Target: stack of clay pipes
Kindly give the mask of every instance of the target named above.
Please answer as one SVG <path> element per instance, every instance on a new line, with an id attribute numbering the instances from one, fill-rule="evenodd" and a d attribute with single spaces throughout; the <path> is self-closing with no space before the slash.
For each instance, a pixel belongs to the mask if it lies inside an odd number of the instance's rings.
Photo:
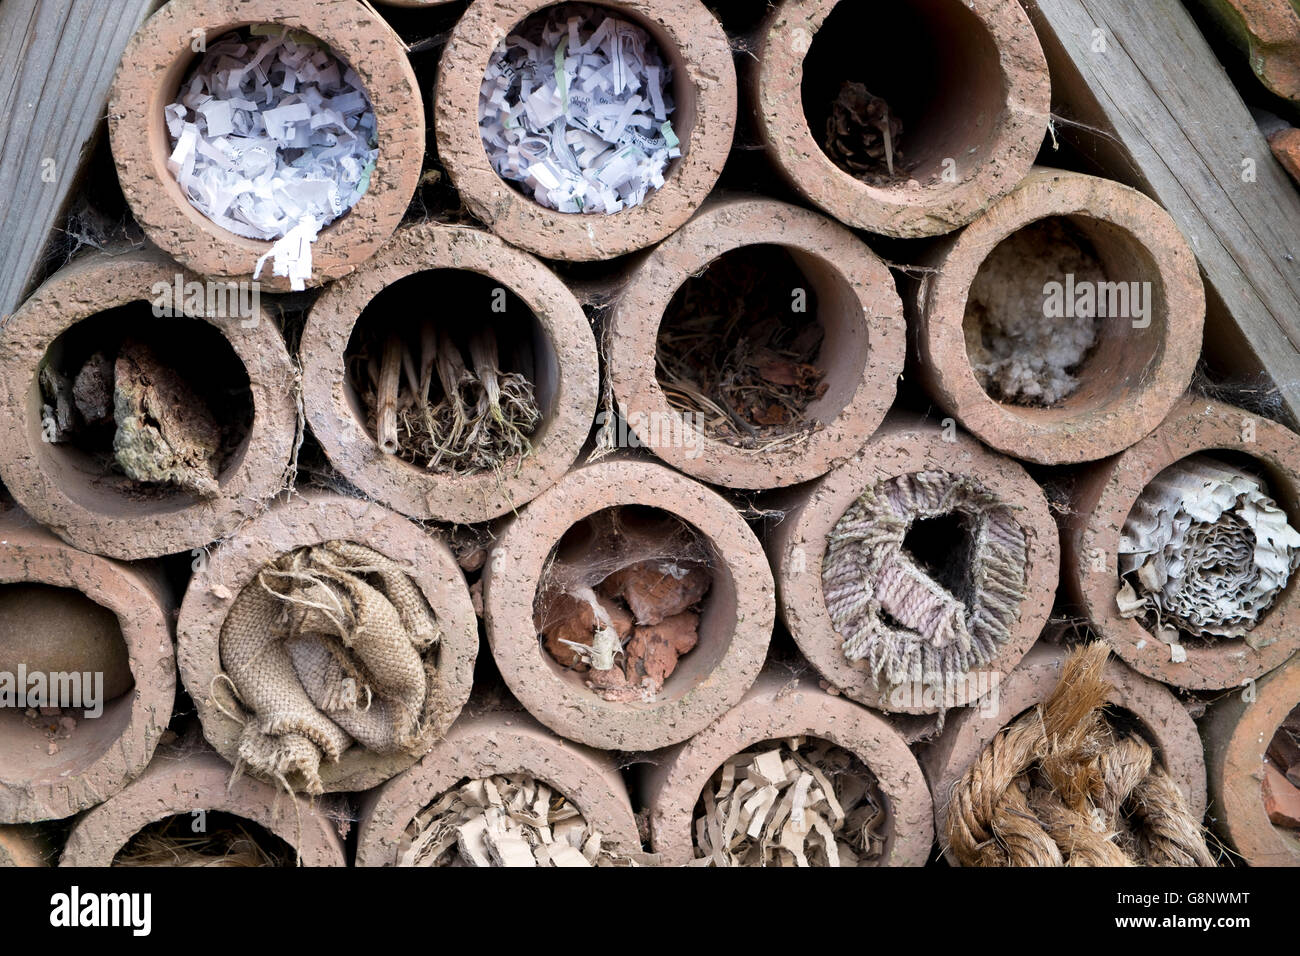
<path id="1" fill-rule="evenodd" d="M 1300 863 L 1300 839 L 1270 822 L 1261 792 L 1265 744 L 1300 701 L 1295 582 L 1260 623 L 1260 639 L 1189 646 L 1184 661 L 1115 607 L 1116 555 L 1124 519 L 1147 483 L 1168 465 L 1204 449 L 1231 450 L 1260 463 L 1283 509 L 1300 516 L 1300 440 L 1281 425 L 1190 392 L 1206 304 L 1193 252 L 1169 216 L 1144 195 L 1106 179 L 1034 165 L 1051 119 L 1050 73 L 1032 25 L 1016 0 L 909 0 L 875 27 L 874 49 L 908 47 L 889 63 L 923 100 L 902 143 L 909 176 L 876 184 L 849 175 L 829 159 L 803 107 L 803 78 L 835 51 L 822 26 L 853 17 L 851 0 L 777 0 L 760 23 L 721 24 L 701 0 L 604 0 L 603 7 L 647 30 L 671 64 L 681 156 L 644 203 L 607 216 L 554 213 L 500 178 L 490 165 L 478 132 L 480 82 L 495 43 L 544 4 L 540 0 L 396 1 L 381 12 L 357 0 L 171 0 L 142 27 L 125 52 L 109 106 L 112 151 L 122 189 L 145 240 L 130 251 L 82 255 L 47 278 L 0 335 L 0 476 L 11 499 L 0 530 L 0 602 L 18 586 L 44 585 L 52 636 L 0 634 L 0 660 L 38 660 L 53 640 L 73 669 L 95 668 L 98 644 L 77 644 L 82 622 L 108 609 L 120 630 L 132 687 L 55 747 L 22 713 L 0 714 L 0 863 L 109 863 L 138 831 L 171 815 L 220 810 L 265 827 L 310 865 L 393 865 L 413 817 L 464 779 L 527 773 L 569 798 L 610 845 L 643 862 L 680 865 L 696 856 L 693 820 L 711 776 L 731 757 L 766 741 L 828 739 L 870 768 L 889 811 L 881 865 L 922 865 L 940 852 L 950 787 L 998 730 L 1049 694 L 1065 653 L 1047 625 L 1054 609 L 1074 609 L 1078 629 L 1111 646 L 1112 702 L 1136 720 L 1193 806 L 1248 863 Z M 62 335 L 182 282 L 245 282 L 269 244 L 224 231 L 186 202 L 169 170 L 164 112 L 193 58 L 192 36 L 217 36 L 252 22 L 312 34 L 356 69 L 374 105 L 380 150 L 367 193 L 316 241 L 307 307 L 264 276 L 259 312 L 233 318 L 198 310 L 162 325 L 206 324 L 242 367 L 252 411 L 212 495 L 140 495 L 44 434 L 40 375 Z M 276 800 L 282 781 L 243 776 L 230 788 L 244 719 L 223 683 L 218 636 L 236 598 L 269 561 L 331 539 L 360 543 L 406 566 L 439 622 L 439 720 L 418 752 L 384 757 L 355 746 L 321 767 L 322 786 L 360 822 L 350 837 L 313 799 Z M 1025 586 L 1006 639 L 980 675 L 943 701 L 918 686 L 884 686 L 842 651 L 821 584 L 828 536 L 848 506 L 879 482 L 928 470 L 971 478 L 1013 510 L 1027 541 Z M 365 310 L 387 287 L 432 271 L 474 274 L 509 290 L 531 314 L 540 421 L 528 456 L 497 474 L 428 471 L 380 450 L 350 380 L 344 353 Z M 818 425 L 796 442 L 752 447 L 690 429 L 655 376 L 659 324 L 679 288 L 721 256 L 761 245 L 788 251 L 816 294 L 824 388 L 807 413 Z M 547 654 L 534 627 L 534 603 L 552 552 L 570 530 L 604 508 L 655 507 L 688 524 L 705 544 L 714 574 L 693 649 L 652 700 L 609 700 Z M 1046 219 L 1065 220 L 1087 237 L 1103 266 L 1152 288 L 1149 323 L 1104 320 L 1072 397 L 1047 409 L 998 401 L 978 381 L 964 333 L 968 293 L 986 256 L 1019 230 Z M 432 169 L 462 204 L 456 217 L 411 215 L 412 196 Z M 450 28 L 430 77 L 398 35 L 427 36 L 421 17 Z M 601 456 L 597 417 L 617 408 L 621 447 Z M 769 194 L 715 188 L 732 160 Z M 203 740 L 172 713 L 181 686 L 197 709 Z M 307 447 L 328 463 L 329 475 L 296 469 Z M 61 852 L 41 823 L 74 821 Z M 899 268 L 872 250 L 883 241 L 911 257 Z M 690 440 L 662 441 L 649 424 L 666 420 Z M 1068 502 L 1049 508 L 1046 481 L 1068 489 Z M 306 317 L 290 336 L 281 318 L 296 306 Z M 481 624 L 492 661 L 479 660 Z"/>

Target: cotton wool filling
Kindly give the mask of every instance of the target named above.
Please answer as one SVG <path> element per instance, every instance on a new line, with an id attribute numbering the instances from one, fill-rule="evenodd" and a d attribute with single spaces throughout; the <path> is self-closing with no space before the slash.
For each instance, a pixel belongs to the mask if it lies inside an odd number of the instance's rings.
<path id="1" fill-rule="evenodd" d="M 982 264 L 970 289 L 964 322 L 967 353 L 980 384 L 995 400 L 1029 406 L 1052 406 L 1076 392 L 1080 382 L 1075 372 L 1098 341 L 1100 318 L 1049 315 L 1045 285 L 1050 282 L 1065 282 L 1068 275 L 1073 275 L 1076 288 L 1085 282 L 1097 284 L 1108 281 L 1103 266 L 1084 238 L 1059 220 L 1049 219 L 1027 225 L 999 243 Z"/>
<path id="2" fill-rule="evenodd" d="M 320 231 L 352 208 L 367 190 L 378 155 L 375 112 L 358 74 L 314 37 L 275 25 L 257 25 L 226 35 L 211 45 L 181 85 L 176 98 L 164 111 L 172 150 L 167 165 L 189 202 L 218 226 L 241 237 L 273 242 L 272 248 L 257 261 L 253 278 L 259 278 L 268 258 L 274 275 L 289 278 L 293 291 L 301 291 L 312 274 L 312 246 Z"/>
<path id="3" fill-rule="evenodd" d="M 480 91 L 479 120 L 482 139 L 492 167 L 506 180 L 521 183 L 541 205 L 561 212 L 610 214 L 642 204 L 650 192 L 662 186 L 668 163 L 682 154 L 672 123 L 671 70 L 650 35 L 643 28 L 588 5 L 565 5 L 547 9 L 528 19 L 498 45 L 491 56 Z"/>

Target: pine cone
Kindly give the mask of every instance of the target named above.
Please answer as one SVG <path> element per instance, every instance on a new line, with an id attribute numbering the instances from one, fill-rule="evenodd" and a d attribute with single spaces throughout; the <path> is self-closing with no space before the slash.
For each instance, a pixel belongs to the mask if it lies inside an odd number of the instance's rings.
<path id="1" fill-rule="evenodd" d="M 885 99 L 872 95 L 861 82 L 844 82 L 833 104 L 826 125 L 825 150 L 838 167 L 858 178 L 892 177 L 901 164 L 902 152 L 899 147 L 903 123 L 892 113 Z"/>

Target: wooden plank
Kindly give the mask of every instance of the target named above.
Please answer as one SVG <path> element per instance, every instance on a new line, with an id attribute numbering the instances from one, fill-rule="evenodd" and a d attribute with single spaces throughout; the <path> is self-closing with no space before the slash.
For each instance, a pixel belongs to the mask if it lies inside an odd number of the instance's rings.
<path id="1" fill-rule="evenodd" d="M 156 0 L 4 0 L 0 5 L 0 197 L 0 325 L 18 307 L 36 275 L 47 241 L 66 206 L 84 159 L 89 155 L 104 117 L 110 84 L 126 42 L 154 5 Z"/>
<path id="2" fill-rule="evenodd" d="M 1259 367 L 1272 378 L 1293 421 L 1300 421 L 1300 195 L 1277 162 L 1243 102 L 1188 13 L 1178 0 L 1026 0 L 1025 5 L 1044 45 L 1053 74 L 1054 113 L 1097 130 L 1062 123 L 1056 130 L 1102 161 L 1111 176 L 1146 192 L 1168 210 L 1192 244 L 1214 299 L 1226 307 Z"/>

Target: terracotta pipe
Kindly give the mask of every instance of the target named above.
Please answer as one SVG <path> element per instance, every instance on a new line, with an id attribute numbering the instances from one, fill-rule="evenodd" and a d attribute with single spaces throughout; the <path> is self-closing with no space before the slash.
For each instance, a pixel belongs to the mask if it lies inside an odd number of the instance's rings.
<path id="1" fill-rule="evenodd" d="M 761 135 L 782 175 L 809 201 L 849 226 L 900 238 L 940 235 L 970 222 L 1025 177 L 1044 139 L 1050 115 L 1050 85 L 1047 63 L 1029 19 L 1016 0 L 995 0 L 977 5 L 957 0 L 912 0 L 885 8 L 832 0 L 783 0 L 772 9 L 759 32 L 759 44 L 750 77 Z M 842 170 L 823 149 L 823 127 L 811 128 L 803 97 L 810 77 L 819 78 L 824 65 L 837 81 L 864 80 L 870 94 L 886 98 L 903 121 L 900 143 L 905 169 L 894 182 L 871 185 Z M 871 73 L 867 63 L 889 63 L 892 72 Z M 871 19 L 852 20 L 857 10 Z"/>
<path id="2" fill-rule="evenodd" d="M 196 706 L 206 739 L 224 759 L 235 764 L 242 723 L 230 715 L 244 712 L 221 677 L 220 632 L 235 599 L 266 564 L 293 550 L 333 540 L 345 540 L 364 545 L 403 565 L 428 602 L 439 625 L 436 668 L 437 684 L 429 690 L 441 704 L 436 718 L 424 731 L 419 752 L 382 755 L 353 744 L 336 763 L 321 762 L 320 775 L 326 792 L 368 790 L 410 766 L 445 733 L 469 698 L 478 643 L 477 622 L 463 576 L 444 541 L 375 503 L 312 490 L 279 503 L 214 550 L 205 566 L 195 573 L 183 600 L 178 623 L 178 659 L 182 680 Z"/>
<path id="3" fill-rule="evenodd" d="M 438 155 L 467 208 L 507 242 L 547 258 L 576 262 L 612 258 L 659 242 L 688 219 L 715 184 L 730 151 L 736 111 L 736 79 L 727 37 L 712 13 L 700 0 L 608 0 L 599 6 L 646 29 L 672 67 L 676 110 L 670 120 L 682 146 L 682 157 L 668 166 L 664 186 L 650 193 L 642 204 L 610 215 L 564 214 L 540 205 L 502 179 L 490 165 L 479 128 L 479 92 L 494 47 L 530 15 L 553 5 L 552 0 L 492 0 L 470 5 L 455 27 L 440 60 L 434 100 Z"/>
<path id="4" fill-rule="evenodd" d="M 1122 529 L 1135 503 L 1152 479 L 1169 466 L 1197 452 L 1229 451 L 1248 455 L 1264 469 L 1279 507 L 1288 512 L 1291 525 L 1300 524 L 1300 438 L 1283 426 L 1243 410 L 1190 395 L 1175 408 L 1160 427 L 1117 457 L 1098 463 L 1076 477 L 1070 510 L 1062 520 L 1063 582 L 1070 597 L 1080 605 L 1098 636 L 1139 673 L 1178 687 L 1201 690 L 1234 688 L 1268 673 L 1300 649 L 1300 616 L 1295 575 L 1252 631 L 1254 648 L 1241 639 L 1225 638 L 1185 643 L 1185 661 L 1175 662 L 1169 645 L 1144 627 L 1138 619 L 1122 617 L 1115 599 L 1121 583 L 1116 563 Z"/>
<path id="5" fill-rule="evenodd" d="M 347 866 L 344 845 L 333 822 L 315 807 L 300 799 L 295 804 L 283 791 L 245 775 L 232 781 L 230 765 L 206 748 L 188 754 L 174 748 L 161 752 L 141 777 L 117 795 L 77 820 L 64 847 L 59 866 L 108 867 L 141 829 L 175 815 L 189 816 L 199 811 L 227 813 L 259 825 L 295 849 L 303 866 Z"/>
<path id="6" fill-rule="evenodd" d="M 521 511 L 498 537 L 484 571 L 484 603 L 487 634 L 494 658 L 510 690 L 539 721 L 565 737 L 600 749 L 639 750 L 666 746 L 692 736 L 736 703 L 758 675 L 765 657 L 775 612 L 770 571 L 755 535 L 729 502 L 705 487 L 659 464 L 617 458 L 577 468 Z M 631 505 L 658 508 L 688 524 L 702 536 L 712 563 L 713 578 L 700 620 L 698 645 L 683 657 L 652 704 L 611 702 L 587 687 L 583 675 L 561 667 L 541 645 L 533 618 L 540 580 L 555 546 L 571 528 L 602 509 Z"/>
<path id="7" fill-rule="evenodd" d="M 918 376 L 933 399 L 984 443 L 1011 456 L 1045 464 L 1069 464 L 1099 459 L 1117 453 L 1153 431 L 1189 386 L 1200 351 L 1206 299 L 1194 254 L 1171 217 L 1143 194 L 1111 180 L 1038 167 L 1013 191 L 962 232 L 942 242 L 925 264 L 934 268 L 918 292 L 914 305 Z M 1036 407 L 995 400 L 978 380 L 968 351 L 967 308 L 971 287 L 987 257 L 998 245 L 1024 227 L 1050 219 L 1065 220 L 1090 242 L 1109 282 L 1140 283 L 1138 291 L 1150 290 L 1147 316 L 1119 315 L 1098 319 L 1098 340 L 1075 373 L 1078 388 L 1052 407 Z M 1025 272 L 1035 294 L 1050 281 L 1065 285 L 1070 279 L 1054 270 L 1036 274 L 1028 263 Z"/>
<path id="8" fill-rule="evenodd" d="M 554 788 L 577 806 L 586 821 L 602 835 L 602 845 L 624 853 L 640 852 L 641 844 L 626 786 L 615 762 L 609 755 L 555 736 L 523 711 L 500 711 L 462 717 L 449 731 L 445 739 L 413 767 L 364 795 L 361 806 L 356 866 L 394 866 L 408 844 L 404 832 L 417 814 L 462 781 L 501 775 L 528 774 Z"/>
<path id="9" fill-rule="evenodd" d="M 923 714 L 965 705 L 988 691 L 1000 678 L 1010 672 L 1036 640 L 1051 611 L 1058 577 L 1059 549 L 1057 530 L 1042 490 L 1017 463 L 988 450 L 953 427 L 926 422 L 907 415 L 891 416 L 854 458 L 811 485 L 774 496 L 768 506 L 785 513 L 769 532 L 768 550 L 776 571 L 780 615 L 799 647 L 824 678 L 854 700 L 888 712 Z M 1006 639 L 988 665 L 962 675 L 952 688 L 938 689 L 912 683 L 890 686 L 879 684 L 865 661 L 851 662 L 842 649 L 843 638 L 832 621 L 823 588 L 823 570 L 829 537 L 845 512 L 865 492 L 885 480 L 927 471 L 940 471 L 973 479 L 1008 506 L 1025 536 L 1026 556 L 1024 594 Z"/>
<path id="10" fill-rule="evenodd" d="M 128 43 L 112 89 L 108 111 L 112 150 L 124 194 L 148 238 L 188 268 L 204 275 L 250 280 L 258 259 L 270 249 L 271 242 L 243 238 L 218 226 L 189 202 L 166 165 L 171 152 L 164 114 L 197 56 L 192 46 L 198 36 L 212 43 L 224 34 L 253 24 L 272 24 L 310 33 L 356 70 L 371 101 L 377 122 L 378 158 L 365 193 L 348 212 L 323 229 L 313 247 L 310 286 L 346 275 L 373 254 L 396 229 L 417 186 L 425 149 L 424 114 L 419 86 L 400 37 L 365 2 L 346 0 L 171 0 L 149 19 Z M 272 277 L 268 266 L 259 282 L 266 290 L 288 290 L 288 279 Z"/>
<path id="11" fill-rule="evenodd" d="M 1273 825 L 1268 816 L 1262 792 L 1265 764 L 1264 755 L 1280 725 L 1300 703 L 1300 659 L 1294 658 L 1244 690 L 1235 690 L 1213 703 L 1202 725 L 1209 778 L 1209 820 L 1249 866 L 1300 867 L 1300 833 Z"/>
<path id="12" fill-rule="evenodd" d="M 474 524 L 511 512 L 557 481 L 574 462 L 591 428 L 599 389 L 598 360 L 594 335 L 578 301 L 547 267 L 531 256 L 478 229 L 430 223 L 403 228 L 365 268 L 328 288 L 311 308 L 299 349 L 304 375 L 304 403 L 309 424 L 334 466 L 363 492 L 409 517 Z M 348 378 L 345 356 L 351 334 L 366 308 L 379 293 L 403 279 L 435 270 L 453 270 L 486 277 L 519 296 L 538 326 L 534 341 L 537 395 L 544 419 L 532 437 L 533 451 L 520 461 L 504 462 L 501 471 L 463 475 L 435 473 L 380 451 Z M 490 317 L 489 303 L 460 302 L 465 315 L 445 318 L 453 331 L 470 316 Z M 439 317 L 438 303 L 430 300 L 431 316 Z"/>
<path id="13" fill-rule="evenodd" d="M 138 310 L 142 320 L 149 319 L 152 304 L 170 308 L 174 289 L 203 281 L 155 252 L 141 250 L 114 255 L 94 253 L 59 270 L 26 301 L 0 333 L 0 478 L 18 503 L 35 518 L 81 550 L 124 559 L 155 557 L 201 547 L 239 527 L 264 507 L 263 501 L 282 487 L 294 448 L 297 430 L 296 385 L 298 377 L 270 311 L 262 305 L 245 318 L 218 304 L 217 309 L 235 314 L 154 318 L 147 327 L 149 340 L 164 344 L 192 331 L 190 326 L 172 331 L 178 323 L 203 322 L 209 327 L 196 330 L 217 333 L 246 373 L 252 401 L 252 420 L 242 444 L 217 477 L 218 494 L 206 499 L 181 489 L 161 495 L 137 495 L 126 480 L 106 473 L 104 467 L 77 449 L 43 440 L 41 368 L 65 334 L 76 336 L 81 322 L 114 322 L 104 315 L 126 305 Z M 205 353 L 204 363 L 218 356 Z"/>
<path id="14" fill-rule="evenodd" d="M 1030 650 L 1011 673 L 1001 680 L 991 694 L 973 705 L 948 713 L 942 734 L 918 749 L 934 802 L 936 832 L 950 865 L 960 865 L 946 846 L 947 816 L 953 787 L 997 733 L 1024 712 L 1047 700 L 1057 685 L 1067 652 L 1061 647 L 1040 643 Z M 1162 684 L 1142 676 L 1114 657 L 1107 662 L 1104 677 L 1114 688 L 1108 700 L 1110 707 L 1121 708 L 1137 721 L 1136 731 L 1153 745 L 1162 764 L 1178 784 L 1195 818 L 1203 817 L 1206 803 L 1206 772 L 1202 745 L 1194 722 L 1181 702 Z"/>
<path id="15" fill-rule="evenodd" d="M 29 725 L 23 710 L 0 709 L 0 824 L 20 823 L 68 817 L 111 796 L 144 771 L 171 717 L 177 682 L 170 624 L 175 602 L 159 573 L 141 566 L 130 566 L 75 550 L 32 522 L 15 509 L 0 516 L 0 594 L 12 585 L 38 585 L 75 591 L 115 616 L 134 686 L 113 699 L 104 700 L 99 717 L 77 716 L 69 735 L 55 738 L 53 754 L 45 729 Z M 29 605 L 20 626 L 11 615 L 17 610 L 0 608 L 0 618 L 22 628 L 21 634 L 0 634 L 0 646 L 23 657 L 20 665 L 55 656 L 77 672 L 105 668 L 104 695 L 107 699 L 113 653 L 102 645 L 119 635 L 104 633 L 102 615 L 70 603 L 56 592 L 47 611 Z M 42 635 L 31 614 L 46 620 L 51 632 Z"/>
<path id="16" fill-rule="evenodd" d="M 13 867 L 49 867 L 57 854 L 43 835 L 37 828 L 24 825 L 0 826 L 0 868 Z"/>
<path id="17" fill-rule="evenodd" d="M 627 284 L 615 300 L 609 317 L 609 375 L 622 415 L 641 442 L 664 461 L 701 480 L 736 488 L 765 488 L 786 486 L 817 477 L 858 450 L 879 424 L 892 401 L 905 354 L 905 324 L 892 277 L 885 263 L 854 235 L 831 220 L 795 206 L 754 196 L 711 200 L 689 222 L 632 267 Z M 656 352 L 661 321 L 675 294 L 686 281 L 729 252 L 770 243 L 791 253 L 816 297 L 818 312 L 807 321 L 818 321 L 826 331 L 818 361 L 825 373 L 826 393 L 809 406 L 808 418 L 820 426 L 806 438 L 774 448 L 747 449 L 703 433 L 670 406 L 656 375 Z"/>
<path id="18" fill-rule="evenodd" d="M 921 866 L 927 861 L 934 838 L 932 806 L 921 771 L 904 738 L 881 716 L 850 701 L 818 689 L 812 681 L 769 669 L 756 681 L 739 704 L 690 740 L 659 756 L 647 782 L 652 848 L 664 865 L 684 865 L 696 856 L 693 833 L 695 810 L 706 784 L 727 759 L 758 744 L 799 736 L 820 738 L 848 750 L 875 774 L 889 811 L 888 836 L 880 866 Z"/>

